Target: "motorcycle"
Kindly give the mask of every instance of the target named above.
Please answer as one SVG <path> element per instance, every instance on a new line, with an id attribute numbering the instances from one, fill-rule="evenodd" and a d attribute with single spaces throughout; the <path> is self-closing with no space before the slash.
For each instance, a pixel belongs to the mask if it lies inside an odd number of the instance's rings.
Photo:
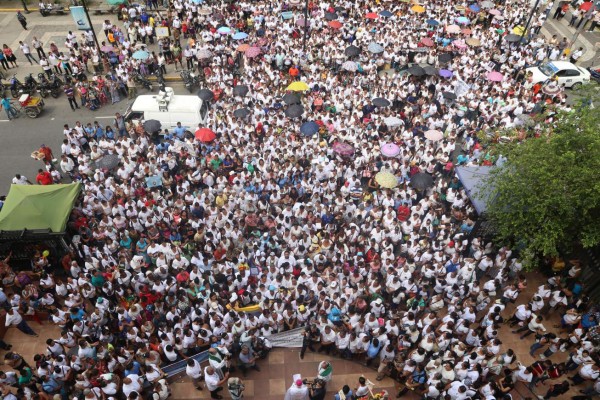
<path id="1" fill-rule="evenodd" d="M 190 93 L 193 91 L 194 87 L 199 85 L 199 80 L 198 76 L 191 71 L 186 70 L 182 70 L 184 71 L 181 71 L 180 76 L 182 79 L 186 88 Z"/>
<path id="2" fill-rule="evenodd" d="M 58 98 L 62 91 L 63 83 L 56 75 L 52 74 L 49 80 L 46 75 L 40 72 L 38 75 L 41 96 L 46 98 L 48 91 L 53 98 Z"/>
<path id="3" fill-rule="evenodd" d="M 145 77 L 140 74 L 134 74 L 133 77 L 135 82 L 142 85 L 143 87 L 149 91 L 152 91 L 153 87 L 152 82 Z"/>
<path id="4" fill-rule="evenodd" d="M 39 5 L 39 11 L 42 16 L 45 17 L 51 14 L 53 6 L 50 2 L 46 4 L 42 2 L 40 2 Z"/>
<path id="5" fill-rule="evenodd" d="M 10 89 L 12 97 L 15 98 L 19 97 L 19 95 L 23 93 L 32 94 L 37 91 L 37 83 L 30 73 L 25 79 L 25 83 L 21 82 L 16 76 L 16 74 L 10 79 Z"/>

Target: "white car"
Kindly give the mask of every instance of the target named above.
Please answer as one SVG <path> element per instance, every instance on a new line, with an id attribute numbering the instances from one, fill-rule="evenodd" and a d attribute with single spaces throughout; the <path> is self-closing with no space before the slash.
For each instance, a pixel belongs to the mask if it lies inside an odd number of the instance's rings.
<path id="1" fill-rule="evenodd" d="M 531 67 L 526 69 L 527 72 L 531 72 L 533 75 L 533 84 L 540 82 L 544 82 L 553 77 L 558 77 L 558 85 L 570 88 L 577 88 L 590 81 L 590 72 L 569 62 L 563 61 L 553 61 L 540 64 L 538 67 Z"/>

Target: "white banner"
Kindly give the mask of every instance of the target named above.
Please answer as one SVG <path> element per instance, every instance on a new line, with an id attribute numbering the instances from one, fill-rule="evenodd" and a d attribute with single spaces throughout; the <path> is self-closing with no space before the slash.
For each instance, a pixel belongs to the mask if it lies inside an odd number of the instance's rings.
<path id="1" fill-rule="evenodd" d="M 298 328 L 284 332 L 271 335 L 267 338 L 273 347 L 299 348 L 301 348 L 303 341 L 303 336 L 302 334 L 305 328 L 304 327 Z"/>

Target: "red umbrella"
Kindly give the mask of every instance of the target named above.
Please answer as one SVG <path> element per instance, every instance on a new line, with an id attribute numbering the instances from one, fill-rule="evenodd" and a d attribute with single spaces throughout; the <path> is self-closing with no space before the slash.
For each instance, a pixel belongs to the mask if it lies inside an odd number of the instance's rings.
<path id="1" fill-rule="evenodd" d="M 328 22 L 328 24 L 331 28 L 336 29 L 340 29 L 342 27 L 342 23 L 334 20 L 335 21 L 332 21 Z"/>
<path id="2" fill-rule="evenodd" d="M 376 13 L 370 12 L 372 13 L 367 13 L 365 16 L 365 18 L 370 19 L 378 19 L 379 15 Z"/>
<path id="3" fill-rule="evenodd" d="M 432 39 L 427 37 L 425 37 L 421 39 L 421 43 L 425 46 L 430 47 L 434 46 L 434 43 Z"/>
<path id="4" fill-rule="evenodd" d="M 583 11 L 589 11 L 593 3 L 591 2 L 585 2 L 580 6 L 580 10 Z"/>
<path id="5" fill-rule="evenodd" d="M 198 128 L 200 129 L 196 130 L 195 135 L 196 139 L 202 142 L 207 143 L 211 142 L 212 141 L 216 138 L 216 134 L 210 129 L 206 128 Z"/>

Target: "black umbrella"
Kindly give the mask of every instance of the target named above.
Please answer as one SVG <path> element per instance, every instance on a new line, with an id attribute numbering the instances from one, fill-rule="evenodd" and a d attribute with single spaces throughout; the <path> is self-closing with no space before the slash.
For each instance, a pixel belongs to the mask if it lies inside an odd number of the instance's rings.
<path id="1" fill-rule="evenodd" d="M 373 98 L 372 104 L 377 107 L 387 107 L 391 105 L 390 101 L 384 98 L 375 98 L 374 100 Z"/>
<path id="2" fill-rule="evenodd" d="M 117 167 L 118 163 L 120 162 L 120 158 L 118 154 L 109 154 L 102 157 L 102 158 L 98 160 L 94 163 L 97 169 L 102 169 L 111 170 Z"/>
<path id="3" fill-rule="evenodd" d="M 297 94 L 293 93 L 288 93 L 284 95 L 282 99 L 285 104 L 290 105 L 294 104 L 298 104 L 301 102 L 300 98 Z"/>
<path id="4" fill-rule="evenodd" d="M 345 55 L 349 57 L 355 56 L 359 54 L 360 54 L 361 51 L 359 47 L 352 45 L 345 49 Z"/>
<path id="5" fill-rule="evenodd" d="M 290 105 L 285 111 L 285 115 L 290 118 L 296 118 L 301 117 L 304 111 L 303 105 L 295 104 L 294 105 Z"/>
<path id="6" fill-rule="evenodd" d="M 247 86 L 245 85 L 238 85 L 233 88 L 233 93 L 234 95 L 243 97 L 244 96 L 247 94 L 249 90 Z"/>
<path id="7" fill-rule="evenodd" d="M 345 11 L 345 8 L 340 6 L 336 7 L 333 9 L 337 12 L 341 12 Z"/>
<path id="8" fill-rule="evenodd" d="M 426 173 L 418 173 L 410 178 L 410 186 L 417 190 L 425 190 L 432 186 L 433 186 L 434 182 L 433 177 Z"/>
<path id="9" fill-rule="evenodd" d="M 452 55 L 449 53 L 443 53 L 438 56 L 438 60 L 442 63 L 447 63 L 451 61 L 452 59 Z"/>
<path id="10" fill-rule="evenodd" d="M 505 38 L 506 41 L 511 43 L 520 41 L 521 40 L 521 36 L 516 34 L 508 34 Z"/>
<path id="11" fill-rule="evenodd" d="M 144 129 L 149 133 L 153 133 L 158 132 L 161 128 L 161 123 L 157 120 L 152 119 L 144 122 L 143 125 Z"/>
<path id="12" fill-rule="evenodd" d="M 325 19 L 329 21 L 335 20 L 338 19 L 338 15 L 335 13 L 325 13 Z"/>
<path id="13" fill-rule="evenodd" d="M 243 118 L 247 117 L 250 113 L 250 111 L 246 108 L 241 108 L 236 110 L 235 110 L 233 114 L 235 118 Z"/>
<path id="14" fill-rule="evenodd" d="M 438 70 L 434 67 L 428 65 L 424 67 L 425 74 L 432 76 L 434 76 L 438 75 Z"/>
<path id="15" fill-rule="evenodd" d="M 206 89 L 201 89 L 197 92 L 197 96 L 201 99 L 205 101 L 212 101 L 214 98 L 214 94 L 211 90 L 204 88 Z"/>
<path id="16" fill-rule="evenodd" d="M 414 66 L 409 67 L 407 71 L 412 75 L 415 76 L 422 76 L 426 74 L 425 69 L 417 65 L 412 65 Z"/>
<path id="17" fill-rule="evenodd" d="M 449 92 L 443 92 L 443 97 L 449 100 L 455 100 L 457 97 L 455 93 Z"/>

